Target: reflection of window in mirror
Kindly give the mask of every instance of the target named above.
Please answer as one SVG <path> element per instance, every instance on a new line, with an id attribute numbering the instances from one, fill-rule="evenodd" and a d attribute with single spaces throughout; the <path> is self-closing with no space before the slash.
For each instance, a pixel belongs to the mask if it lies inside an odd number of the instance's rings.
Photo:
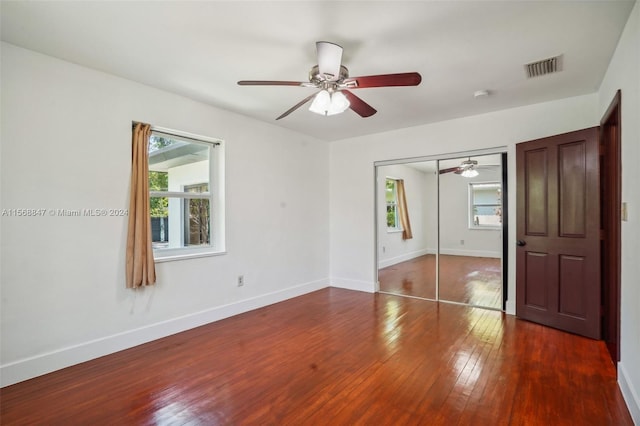
<path id="1" fill-rule="evenodd" d="M 386 205 L 387 231 L 391 232 L 402 231 L 402 228 L 399 220 L 398 213 L 397 184 L 397 179 L 387 178 L 386 179 L 385 193 Z"/>
<path id="2" fill-rule="evenodd" d="M 469 183 L 469 229 L 475 229 L 500 228 L 502 223 L 502 207 L 501 184 L 498 182 L 486 182 L 482 183 Z"/>

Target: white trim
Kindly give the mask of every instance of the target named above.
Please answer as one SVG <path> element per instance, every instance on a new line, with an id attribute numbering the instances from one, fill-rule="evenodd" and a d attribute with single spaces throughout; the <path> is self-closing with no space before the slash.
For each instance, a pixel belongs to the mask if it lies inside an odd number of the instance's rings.
<path id="1" fill-rule="evenodd" d="M 505 309 L 505 313 L 508 314 L 512 315 L 516 315 L 516 306 L 515 301 L 511 300 L 507 300 L 506 302 Z"/>
<path id="2" fill-rule="evenodd" d="M 618 383 L 622 394 L 633 420 L 636 425 L 640 425 L 640 398 L 638 393 L 629 377 L 629 376 L 623 363 L 619 361 L 618 366 Z"/>
<path id="3" fill-rule="evenodd" d="M 508 146 L 499 146 L 491 148 L 448 153 L 436 155 L 414 157 L 375 161 L 374 164 L 375 167 L 381 166 L 403 164 L 417 162 L 421 162 L 433 160 L 438 160 L 455 159 L 461 157 L 478 156 L 483 155 L 508 153 Z"/>
<path id="4" fill-rule="evenodd" d="M 356 280 L 349 279 L 343 278 L 331 278 L 330 286 L 333 287 L 346 289 L 365 292 L 370 293 L 376 293 L 376 283 L 372 282 Z"/>
<path id="5" fill-rule="evenodd" d="M 329 279 L 323 279 L 317 281 L 301 284 L 282 290 L 246 299 L 236 302 L 197 312 L 97 339 L 5 364 L 0 367 L 0 386 L 3 387 L 116 352 L 236 315 L 329 287 Z"/>
<path id="6" fill-rule="evenodd" d="M 189 132 L 151 125 L 150 129 L 152 133 L 157 133 L 161 134 L 170 138 L 185 138 L 197 143 L 205 143 L 213 145 L 215 147 L 224 144 L 224 140 L 222 139 L 206 136 L 195 134 Z"/>
<path id="7" fill-rule="evenodd" d="M 450 249 L 440 248 L 440 255 L 452 255 L 461 256 L 478 257 L 501 258 L 501 253 L 496 251 L 476 250 L 468 250 Z"/>
<path id="8" fill-rule="evenodd" d="M 379 268 L 383 268 L 397 264 L 403 262 L 428 254 L 434 254 L 436 253 L 435 249 L 423 249 L 405 254 L 384 260 L 380 260 L 379 264 Z"/>
<path id="9" fill-rule="evenodd" d="M 212 251 L 204 251 L 191 253 L 179 254 L 172 255 L 168 253 L 166 255 L 159 250 L 169 250 L 167 249 L 162 249 L 154 251 L 154 262 L 158 263 L 174 261 L 189 259 L 207 257 L 217 256 L 221 255 L 225 255 L 228 253 L 225 251 L 216 252 Z"/>

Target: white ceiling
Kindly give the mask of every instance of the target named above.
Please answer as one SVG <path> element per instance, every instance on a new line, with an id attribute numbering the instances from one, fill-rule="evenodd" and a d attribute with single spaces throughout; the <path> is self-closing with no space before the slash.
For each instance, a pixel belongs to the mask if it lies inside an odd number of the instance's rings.
<path id="1" fill-rule="evenodd" d="M 475 1 L 304 1 L 114 2 L 69 2 L 1 1 L 1 39 L 7 42 L 179 94 L 222 108 L 325 140 L 335 140 L 595 92 L 599 86 L 634 1 Z M 309 70 L 315 63 L 315 42 L 319 39 L 334 42 L 344 46 L 343 63 L 353 76 L 417 71 L 424 77 L 418 87 L 358 89 L 357 94 L 379 112 L 370 118 L 361 118 L 352 111 L 337 116 L 321 117 L 303 107 L 276 123 L 275 118 L 315 90 L 297 87 L 241 87 L 235 83 L 241 79 L 306 81 Z M 523 64 L 563 54 L 563 71 L 527 81 Z M 492 92 L 488 98 L 474 99 L 473 93 L 483 88 Z"/>

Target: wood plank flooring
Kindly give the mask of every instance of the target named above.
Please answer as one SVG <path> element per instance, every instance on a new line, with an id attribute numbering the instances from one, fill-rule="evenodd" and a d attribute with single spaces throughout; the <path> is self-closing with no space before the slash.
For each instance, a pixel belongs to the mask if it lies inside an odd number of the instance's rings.
<path id="1" fill-rule="evenodd" d="M 497 258 L 491 258 L 445 255 L 439 255 L 440 268 L 438 272 L 440 277 L 439 289 L 440 293 L 440 300 L 444 300 L 496 309 L 502 309 L 502 277 L 501 260 Z M 380 291 L 436 300 L 436 255 L 428 254 L 384 268 L 379 270 Z"/>
<path id="2" fill-rule="evenodd" d="M 0 422 L 4 425 L 44 424 L 83 425 L 404 425 L 633 425 L 616 383 L 615 372 L 603 342 L 587 339 L 516 319 L 500 312 L 382 294 L 372 294 L 329 288 L 230 318 L 8 387 L 0 390 Z"/>

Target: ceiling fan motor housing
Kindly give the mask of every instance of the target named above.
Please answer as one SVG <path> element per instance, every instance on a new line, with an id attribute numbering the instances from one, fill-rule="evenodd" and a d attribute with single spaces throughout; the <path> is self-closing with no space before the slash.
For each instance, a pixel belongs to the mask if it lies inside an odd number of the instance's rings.
<path id="1" fill-rule="evenodd" d="M 350 76 L 347 68 L 341 64 L 340 68 L 339 77 L 337 80 L 331 81 L 324 74 L 320 73 L 318 65 L 314 65 L 311 69 L 309 73 L 309 81 L 316 86 L 321 87 L 325 83 L 334 84 L 332 85 L 337 86 Z"/>

